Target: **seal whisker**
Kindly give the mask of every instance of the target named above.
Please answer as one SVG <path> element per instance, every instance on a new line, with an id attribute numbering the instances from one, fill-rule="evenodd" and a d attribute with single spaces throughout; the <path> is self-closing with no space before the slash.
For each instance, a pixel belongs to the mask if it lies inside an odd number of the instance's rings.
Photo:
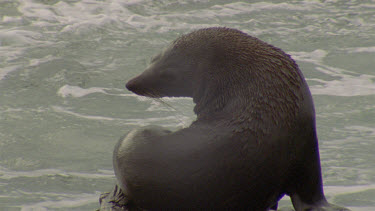
<path id="1" fill-rule="evenodd" d="M 144 90 L 144 95 L 145 95 L 151 98 L 152 100 L 157 102 L 164 106 L 164 107 L 168 109 L 168 111 L 179 113 L 183 113 L 170 104 L 166 102 L 162 99 L 160 95 L 156 94 L 153 90 Z M 179 117 L 181 116 L 175 115 L 176 119 L 180 125 L 185 125 L 184 121 Z"/>
<path id="2" fill-rule="evenodd" d="M 182 112 L 170 104 L 166 102 L 161 98 L 153 98 L 153 100 L 159 103 L 169 110 L 170 111 L 178 113 L 182 113 Z M 185 125 L 184 121 L 180 117 L 179 115 L 175 115 L 176 119 L 181 125 Z"/>

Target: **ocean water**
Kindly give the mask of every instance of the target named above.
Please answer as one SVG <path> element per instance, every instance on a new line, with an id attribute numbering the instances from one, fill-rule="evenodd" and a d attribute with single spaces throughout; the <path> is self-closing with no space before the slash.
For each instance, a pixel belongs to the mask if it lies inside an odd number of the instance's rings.
<path id="1" fill-rule="evenodd" d="M 99 207 L 98 199 L 101 192 L 111 191 L 115 183 L 112 165 L 112 151 L 119 137 L 136 127 L 154 124 L 176 129 L 187 126 L 195 119 L 192 100 L 188 98 L 163 98 L 167 104 L 134 95 L 125 89 L 125 83 L 145 68 L 153 55 L 181 34 L 204 27 L 221 26 L 236 28 L 283 49 L 297 61 L 310 86 L 315 103 L 322 169 L 326 195 L 330 202 L 359 211 L 375 211 L 375 0 L 346 1 L 334 0 L 275 1 L 265 0 L 261 1 L 185 0 L 164 0 L 160 1 L 138 0 L 0 0 L 0 210 L 93 210 Z M 280 207 L 290 207 L 289 197 L 284 197 L 280 203 Z"/>

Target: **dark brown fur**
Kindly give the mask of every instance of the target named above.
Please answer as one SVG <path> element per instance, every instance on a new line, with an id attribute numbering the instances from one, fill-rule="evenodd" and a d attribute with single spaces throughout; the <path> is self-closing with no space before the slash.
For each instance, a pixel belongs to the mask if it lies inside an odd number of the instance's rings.
<path id="1" fill-rule="evenodd" d="M 158 127 L 147 127 L 135 130 L 119 141 L 114 153 L 114 167 L 116 176 L 123 193 L 133 205 L 139 208 L 150 209 L 173 208 L 188 209 L 230 209 L 266 210 L 276 206 L 278 200 L 285 194 L 290 195 L 296 210 L 313 209 L 322 209 L 329 206 L 323 194 L 318 145 L 315 127 L 315 116 L 312 97 L 302 74 L 297 65 L 289 56 L 279 49 L 237 30 L 225 28 L 206 28 L 180 37 L 159 55 L 154 58 L 150 66 L 141 74 L 127 83 L 127 88 L 137 94 L 152 97 L 175 96 L 192 97 L 196 105 L 194 110 L 198 117 L 190 127 L 174 132 Z"/>

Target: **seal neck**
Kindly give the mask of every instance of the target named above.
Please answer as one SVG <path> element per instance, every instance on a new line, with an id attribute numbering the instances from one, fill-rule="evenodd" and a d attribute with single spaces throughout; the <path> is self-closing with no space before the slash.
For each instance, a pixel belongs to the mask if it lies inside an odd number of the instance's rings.
<path id="1" fill-rule="evenodd" d="M 226 81 L 227 84 L 220 84 L 216 86 L 210 86 L 210 84 L 202 85 L 202 92 L 198 92 L 194 93 L 193 99 L 196 104 L 194 111 L 197 116 L 197 122 L 205 122 L 211 124 L 223 124 L 229 126 L 240 127 L 253 130 L 264 130 L 264 134 L 272 127 L 278 127 L 286 124 L 295 118 L 300 109 L 299 108 L 300 101 L 304 99 L 297 93 L 301 89 L 293 87 L 286 83 L 278 83 L 278 80 L 270 80 L 266 83 L 264 78 L 254 76 L 251 81 L 240 82 L 238 81 L 234 82 L 230 80 Z M 266 74 L 261 77 L 269 77 Z M 214 84 L 218 84 L 216 81 Z"/>

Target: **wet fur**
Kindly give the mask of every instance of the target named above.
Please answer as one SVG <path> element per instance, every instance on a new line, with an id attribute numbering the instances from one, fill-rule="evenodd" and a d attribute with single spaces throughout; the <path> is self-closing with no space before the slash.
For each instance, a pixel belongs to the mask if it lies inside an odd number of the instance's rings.
<path id="1" fill-rule="evenodd" d="M 187 128 L 173 132 L 157 126 L 149 126 L 132 131 L 116 145 L 114 155 L 114 168 L 118 183 L 128 201 L 143 209 L 177 208 L 182 209 L 233 209 L 266 210 L 277 207 L 278 200 L 285 194 L 290 195 L 296 210 L 321 209 L 329 206 L 323 193 L 320 163 L 315 124 L 315 116 L 312 98 L 305 80 L 297 65 L 289 56 L 279 49 L 237 30 L 225 28 L 208 28 L 195 31 L 179 38 L 160 54 L 153 59 L 151 64 L 144 72 L 127 83 L 127 88 L 137 94 L 151 97 L 178 96 L 192 97 L 196 105 L 194 110 L 198 118 Z"/>

